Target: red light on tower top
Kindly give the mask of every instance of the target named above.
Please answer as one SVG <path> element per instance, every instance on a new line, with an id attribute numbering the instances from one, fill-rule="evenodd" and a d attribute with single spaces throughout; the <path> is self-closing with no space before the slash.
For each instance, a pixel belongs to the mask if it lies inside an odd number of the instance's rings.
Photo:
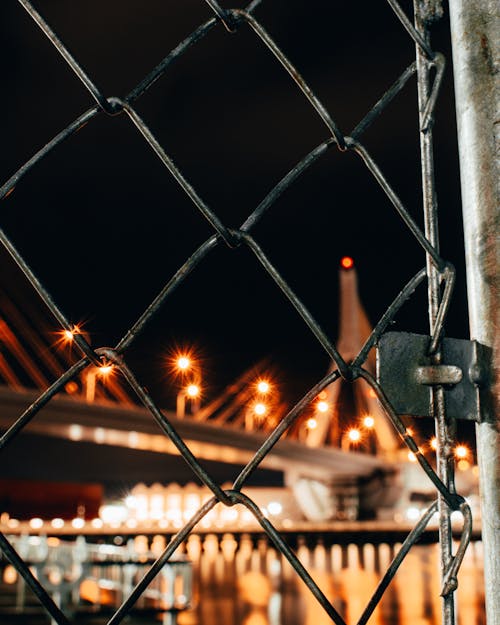
<path id="1" fill-rule="evenodd" d="M 341 267 L 346 270 L 351 269 L 354 267 L 354 261 L 351 257 L 347 256 L 344 256 L 341 260 Z"/>

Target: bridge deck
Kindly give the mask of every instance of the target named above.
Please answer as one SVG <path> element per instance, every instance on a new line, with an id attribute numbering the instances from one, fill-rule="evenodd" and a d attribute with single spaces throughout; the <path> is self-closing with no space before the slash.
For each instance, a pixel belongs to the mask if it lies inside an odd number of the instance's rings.
<path id="1" fill-rule="evenodd" d="M 141 407 L 121 407 L 112 402 L 87 403 L 70 397 L 56 397 L 26 426 L 26 432 L 78 441 L 84 441 L 178 455 L 178 451 L 170 439 L 164 435 L 148 410 Z M 380 458 L 362 453 L 346 452 L 331 447 L 313 448 L 292 440 L 279 441 L 261 463 L 263 468 L 281 471 L 293 471 L 312 478 L 334 481 L 352 478 L 368 478 L 376 472 L 394 472 L 394 467 Z M 166 410 L 164 415 L 183 439 L 197 458 L 225 463 L 246 464 L 266 439 L 265 433 L 249 432 L 226 425 L 222 427 L 188 417 L 182 420 Z M 22 392 L 14 391 L 6 387 L 0 387 L 0 429 L 7 430 L 40 393 L 28 389 Z"/>

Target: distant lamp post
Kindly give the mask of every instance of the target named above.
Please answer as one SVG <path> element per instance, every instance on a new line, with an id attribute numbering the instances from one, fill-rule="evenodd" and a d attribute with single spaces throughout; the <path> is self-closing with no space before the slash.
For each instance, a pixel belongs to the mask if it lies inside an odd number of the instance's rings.
<path id="1" fill-rule="evenodd" d="M 193 356 L 193 351 L 191 349 L 177 352 L 171 361 L 173 370 L 181 376 L 182 386 L 177 394 L 176 401 L 176 416 L 179 418 L 184 418 L 186 414 L 187 401 L 190 402 L 191 414 L 195 414 L 199 410 L 200 406 L 201 389 L 198 382 L 201 377 L 198 362 Z"/>
<path id="2" fill-rule="evenodd" d="M 267 411 L 267 407 L 265 404 L 258 402 L 260 403 L 255 404 L 254 409 L 255 416 L 256 415 L 260 417 L 265 415 Z"/>
<path id="3" fill-rule="evenodd" d="M 268 406 L 261 402 L 257 402 L 246 412 L 245 417 L 245 429 L 249 431 L 253 430 L 258 424 L 262 422 L 264 417 L 268 411 Z"/>
<path id="4" fill-rule="evenodd" d="M 357 446 L 361 442 L 362 438 L 361 432 L 356 428 L 351 428 L 346 432 L 342 438 L 341 446 L 342 450 L 346 451 L 350 450 L 351 446 Z"/>
<path id="5" fill-rule="evenodd" d="M 359 430 L 355 429 L 350 429 L 347 434 L 348 440 L 352 443 L 358 443 L 361 439 L 361 434 Z"/>
<path id="6" fill-rule="evenodd" d="M 177 394 L 176 409 L 176 416 L 184 419 L 186 411 L 186 400 L 189 400 L 191 404 L 191 411 L 194 415 L 199 410 L 201 390 L 197 384 L 190 384 L 184 388 Z"/>
<path id="7" fill-rule="evenodd" d="M 113 369 L 113 365 L 109 364 L 105 364 L 98 367 L 91 367 L 85 374 L 85 397 L 87 402 L 91 403 L 95 400 L 96 388 L 96 380 L 97 376 L 105 378 L 111 374 Z"/>

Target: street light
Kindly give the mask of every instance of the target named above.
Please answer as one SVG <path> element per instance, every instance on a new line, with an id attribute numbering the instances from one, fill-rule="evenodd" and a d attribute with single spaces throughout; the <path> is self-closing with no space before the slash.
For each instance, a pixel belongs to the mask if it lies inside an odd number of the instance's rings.
<path id="1" fill-rule="evenodd" d="M 179 418 L 184 418 L 186 414 L 186 401 L 190 402 L 192 415 L 199 410 L 200 404 L 201 389 L 198 382 L 201 378 L 197 359 L 194 357 L 192 349 L 186 349 L 182 351 L 176 351 L 170 361 L 172 370 L 177 374 L 181 376 L 182 386 L 177 394 L 176 401 L 176 416 Z"/>
<path id="2" fill-rule="evenodd" d="M 262 379 L 257 382 L 257 389 L 260 394 L 268 394 L 271 389 L 270 383 L 266 380 Z"/>
<path id="3" fill-rule="evenodd" d="M 90 403 L 95 400 L 96 386 L 96 377 L 99 376 L 105 378 L 110 375 L 113 369 L 113 364 L 104 364 L 104 365 L 97 367 L 96 366 L 92 367 L 86 372 L 85 377 L 85 391 L 86 401 Z"/>
<path id="4" fill-rule="evenodd" d="M 314 417 L 310 417 L 312 418 L 307 419 L 306 424 L 307 429 L 310 430 L 315 429 L 318 427 L 318 423 L 316 419 Z"/>
<path id="5" fill-rule="evenodd" d="M 363 420 L 363 426 L 369 429 L 373 428 L 375 424 L 375 422 L 374 418 L 370 415 L 366 415 Z"/>
<path id="6" fill-rule="evenodd" d="M 457 459 L 465 459 L 468 457 L 469 453 L 469 449 L 464 445 L 459 445 L 454 449 L 454 454 Z"/>
<path id="7" fill-rule="evenodd" d="M 185 355 L 181 355 L 177 358 L 176 362 L 176 366 L 178 370 L 182 371 L 186 371 L 190 368 L 191 364 L 191 361 L 189 357 Z"/>
<path id="8" fill-rule="evenodd" d="M 321 400 L 317 402 L 316 407 L 317 411 L 323 413 L 329 412 L 328 411 L 330 406 L 329 406 L 328 402 L 324 401 L 325 400 Z"/>
<path id="9" fill-rule="evenodd" d="M 247 409 L 245 415 L 245 430 L 252 431 L 255 427 L 257 425 L 263 421 L 264 415 L 266 415 L 268 411 L 268 406 L 262 402 L 258 402 L 253 404 L 250 409 Z"/>
<path id="10" fill-rule="evenodd" d="M 267 410 L 267 406 L 265 404 L 258 402 L 260 403 L 255 404 L 254 409 L 254 413 L 258 416 L 263 416 L 266 414 Z"/>
<path id="11" fill-rule="evenodd" d="M 201 391 L 200 387 L 196 384 L 191 383 L 180 391 L 177 395 L 176 408 L 176 415 L 180 418 L 184 418 L 186 409 L 186 400 L 190 400 L 191 404 L 191 410 L 194 415 L 199 409 Z"/>
<path id="12" fill-rule="evenodd" d="M 84 333 L 80 326 L 75 324 L 68 329 L 62 329 L 56 333 L 59 337 L 57 343 L 68 346 L 66 345 L 72 346 L 71 345 L 75 339 L 75 336 L 79 334 L 84 335 L 84 339 L 88 341 L 88 337 Z"/>
<path id="13" fill-rule="evenodd" d="M 343 451 L 349 451 L 352 446 L 356 446 L 361 443 L 362 437 L 360 430 L 356 428 L 351 428 L 343 434 L 341 441 L 341 447 Z"/>
<path id="14" fill-rule="evenodd" d="M 361 439 L 361 435 L 360 431 L 354 428 L 348 431 L 347 435 L 349 439 L 352 443 L 358 443 Z"/>

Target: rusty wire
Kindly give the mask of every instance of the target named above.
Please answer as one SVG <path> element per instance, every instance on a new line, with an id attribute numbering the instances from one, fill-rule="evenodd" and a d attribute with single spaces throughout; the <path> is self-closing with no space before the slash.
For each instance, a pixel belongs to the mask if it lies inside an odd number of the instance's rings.
<path id="1" fill-rule="evenodd" d="M 182 265 L 114 347 L 92 348 L 82 334 L 75 334 L 74 339 L 83 357 L 41 394 L 0 439 L 0 450 L 10 443 L 44 406 L 87 366 L 111 363 L 122 373 L 127 383 L 173 443 L 194 472 L 214 494 L 173 538 L 162 554 L 107 623 L 115 625 L 123 621 L 145 589 L 202 518 L 219 502 L 229 506 L 241 503 L 250 510 L 280 553 L 285 556 L 335 624 L 346 625 L 343 618 L 319 588 L 280 534 L 262 514 L 257 505 L 242 492 L 245 482 L 272 448 L 320 391 L 341 378 L 350 382 L 361 377 L 370 385 L 403 441 L 416 456 L 423 470 L 435 486 L 448 517 L 452 510 L 459 510 L 465 519 L 461 543 L 456 555 L 443 560 L 443 595 L 449 599 L 456 585 L 456 575 L 471 533 L 471 513 L 463 498 L 455 492 L 453 480 L 437 474 L 425 458 L 397 415 L 380 386 L 363 366 L 369 353 L 396 314 L 426 277 L 431 283 L 432 306 L 430 355 L 439 359 L 439 344 L 454 284 L 454 267 L 440 256 L 437 238 L 421 231 L 379 167 L 359 139 L 423 64 L 436 69 L 433 85 L 427 84 L 420 119 L 421 132 L 427 136 L 427 149 L 444 68 L 444 57 L 432 50 L 426 31 L 413 25 L 396 0 L 386 0 L 416 45 L 416 61 L 407 67 L 350 133 L 344 135 L 331 115 L 279 47 L 253 15 L 261 0 L 252 0 L 244 10 L 225 9 L 215 0 L 205 0 L 214 15 L 174 48 L 129 94 L 123 97 L 106 97 L 77 61 L 29 0 L 18 0 L 94 99 L 97 104 L 81 114 L 27 161 L 0 189 L 0 200 L 5 198 L 21 180 L 25 174 L 61 143 L 101 114 L 127 116 L 212 229 L 213 233 Z M 231 490 L 223 490 L 203 468 L 136 376 L 126 360 L 127 351 L 160 308 L 164 307 L 178 286 L 188 279 L 193 269 L 221 244 L 233 248 L 247 246 L 283 295 L 296 310 L 321 346 L 336 365 L 336 369 L 313 386 L 279 423 L 235 480 Z M 255 33 L 256 40 L 266 47 L 290 76 L 326 127 L 329 136 L 292 168 L 237 229 L 227 227 L 186 178 L 134 108 L 134 104 L 168 69 L 170 64 L 221 24 L 228 32 L 235 33 L 243 22 Z M 252 235 L 255 226 L 276 201 L 278 197 L 334 145 L 342 152 L 351 151 L 360 157 L 424 252 L 428 264 L 412 278 L 388 307 L 366 343 L 351 364 L 344 360 L 331 340 L 271 262 L 265 252 Z M 68 625 L 69 621 L 31 572 L 4 535 L 0 534 L 0 547 L 6 559 L 18 570 L 46 610 L 59 625 Z M 438 505 L 434 503 L 407 537 L 358 621 L 358 625 L 366 623 L 405 556 L 427 526 Z M 5 233 L 0 229 L 0 241 L 47 306 L 62 329 L 71 331 L 74 325 L 61 310 Z M 427 168 L 424 183 L 429 193 L 434 194 L 434 173 Z M 445 283 L 444 296 L 436 297 L 436 284 Z M 445 625 L 452 625 L 452 617 L 444 610 Z M 431 220 L 437 220 L 435 206 L 430 206 Z M 423 170 L 428 166 L 423 155 Z"/>

